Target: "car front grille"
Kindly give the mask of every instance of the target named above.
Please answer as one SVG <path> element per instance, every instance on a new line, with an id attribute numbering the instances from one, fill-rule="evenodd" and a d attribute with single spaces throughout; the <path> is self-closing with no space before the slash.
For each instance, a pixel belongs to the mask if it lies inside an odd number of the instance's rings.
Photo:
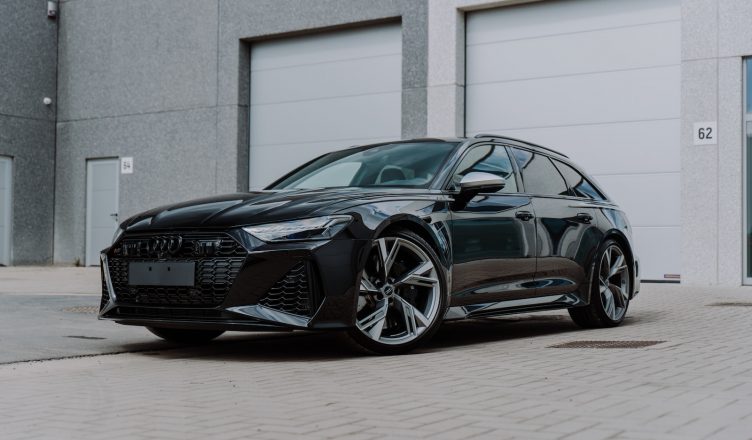
<path id="1" fill-rule="evenodd" d="M 245 260 L 246 251 L 232 238 L 223 234 L 183 234 L 181 246 L 168 256 L 149 256 L 148 241 L 150 237 L 127 237 L 115 247 L 108 261 L 112 284 L 118 304 L 126 304 L 150 306 L 209 307 L 217 307 L 223 303 Z M 169 262 L 195 262 L 194 286 L 128 286 L 129 262 L 149 262 L 158 260 Z M 206 242 L 212 245 L 207 247 Z"/>
<path id="2" fill-rule="evenodd" d="M 259 304 L 269 308 L 300 316 L 311 316 L 317 309 L 319 302 L 311 269 L 310 263 L 300 262 L 287 272 L 287 274 L 272 286 L 259 301 Z"/>

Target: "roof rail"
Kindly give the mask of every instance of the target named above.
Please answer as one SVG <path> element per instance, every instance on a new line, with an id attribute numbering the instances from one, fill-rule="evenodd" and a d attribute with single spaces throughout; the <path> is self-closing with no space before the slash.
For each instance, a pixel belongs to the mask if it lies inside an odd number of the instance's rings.
<path id="1" fill-rule="evenodd" d="M 522 143 L 548 151 L 566 158 L 570 158 L 568 156 L 560 152 L 547 147 L 542 146 L 531 142 L 506 136 L 501 135 L 484 133 L 481 133 L 474 136 L 475 139 L 482 138 L 494 138 L 505 139 Z"/>

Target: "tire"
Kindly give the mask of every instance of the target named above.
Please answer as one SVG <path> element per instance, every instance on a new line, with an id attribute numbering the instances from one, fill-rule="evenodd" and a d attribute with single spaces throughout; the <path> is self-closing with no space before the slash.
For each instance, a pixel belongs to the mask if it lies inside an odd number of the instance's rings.
<path id="1" fill-rule="evenodd" d="M 595 258 L 595 265 L 590 283 L 591 289 L 590 303 L 586 306 L 568 309 L 570 316 L 577 325 L 584 328 L 594 328 L 615 327 L 622 323 L 626 315 L 629 305 L 629 298 L 631 286 L 631 275 L 626 254 L 618 242 L 608 239 L 601 244 Z"/>
<path id="2" fill-rule="evenodd" d="M 150 332 L 163 339 L 172 342 L 187 344 L 200 344 L 208 342 L 216 338 L 225 332 L 224 331 L 218 330 L 206 330 L 184 329 L 165 328 L 155 327 L 146 327 Z"/>
<path id="3" fill-rule="evenodd" d="M 429 340 L 438 329 L 446 313 L 448 300 L 447 287 L 444 271 L 434 250 L 422 237 L 408 230 L 399 230 L 376 239 L 360 279 L 359 295 L 356 308 L 356 326 L 348 331 L 350 339 L 369 353 L 388 355 L 404 354 Z"/>

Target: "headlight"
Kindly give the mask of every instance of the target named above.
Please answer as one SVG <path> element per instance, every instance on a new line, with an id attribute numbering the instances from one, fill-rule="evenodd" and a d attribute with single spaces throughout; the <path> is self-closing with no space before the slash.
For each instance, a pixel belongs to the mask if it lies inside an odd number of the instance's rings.
<path id="1" fill-rule="evenodd" d="M 327 216 L 276 223 L 245 227 L 243 230 L 252 235 L 266 242 L 312 240 L 324 240 L 332 238 L 349 224 L 352 220 L 352 216 Z"/>
<path id="2" fill-rule="evenodd" d="M 124 231 L 125 230 L 120 227 L 118 227 L 114 235 L 112 240 L 112 244 L 114 244 L 120 237 L 124 232 Z"/>

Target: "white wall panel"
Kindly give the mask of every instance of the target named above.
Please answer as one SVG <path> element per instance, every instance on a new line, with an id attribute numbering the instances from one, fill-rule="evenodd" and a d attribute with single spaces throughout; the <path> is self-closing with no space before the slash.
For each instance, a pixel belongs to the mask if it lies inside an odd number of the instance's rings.
<path id="1" fill-rule="evenodd" d="M 359 143 L 401 138 L 401 69 L 401 27 L 396 24 L 255 43 L 251 48 L 250 137 L 250 185 L 253 190 L 261 188 L 295 167 L 323 153 Z"/>
<path id="2" fill-rule="evenodd" d="M 468 13 L 466 27 L 466 133 L 471 135 L 481 132 L 499 133 L 528 140 L 558 149 L 586 168 L 628 214 L 634 226 L 645 279 L 662 279 L 664 275 L 679 273 L 680 187 L 679 129 L 680 107 L 680 5 L 678 0 L 563 0 L 549 1 Z"/>
<path id="3" fill-rule="evenodd" d="M 470 63 L 467 67 L 467 82 L 472 84 L 542 77 L 548 77 L 618 70 L 628 70 L 678 64 L 681 58 L 676 50 L 680 45 L 680 22 L 654 23 L 624 28 L 607 29 L 529 39 L 520 39 L 468 46 L 468 62 L 490 65 L 478 68 Z M 528 56 L 532 52 L 536 56 Z"/>
<path id="4" fill-rule="evenodd" d="M 661 280 L 668 274 L 681 274 L 681 258 L 680 251 L 681 227 L 634 227 L 635 246 L 640 259 L 641 278 L 649 280 Z"/>
<path id="5" fill-rule="evenodd" d="M 600 29 L 612 29 L 631 26 L 680 20 L 680 0 L 554 0 L 540 2 L 518 7 L 501 8 L 469 14 L 467 18 L 467 31 L 466 41 L 468 46 L 490 42 L 526 39 L 544 36 L 578 33 Z"/>
<path id="6" fill-rule="evenodd" d="M 255 106 L 251 106 L 251 148 L 270 145 L 282 145 L 290 143 L 316 142 L 326 140 L 338 143 L 358 138 L 391 136 L 395 138 L 399 138 L 401 118 L 399 111 L 401 96 L 400 91 L 380 94 L 330 98 Z"/>
<path id="7" fill-rule="evenodd" d="M 467 131 L 471 133 L 483 131 L 582 124 L 609 123 L 625 121 L 678 118 L 680 109 L 680 68 L 679 65 L 647 69 L 596 73 L 548 78 L 478 84 L 468 83 L 466 91 L 467 107 Z"/>
<path id="8" fill-rule="evenodd" d="M 251 85 L 251 95 L 255 105 L 315 99 L 395 92 L 401 89 L 401 54 L 395 54 L 386 56 L 341 61 L 258 71 L 253 72 L 254 81 Z M 285 84 L 284 88 L 268 86 L 275 83 Z"/>

